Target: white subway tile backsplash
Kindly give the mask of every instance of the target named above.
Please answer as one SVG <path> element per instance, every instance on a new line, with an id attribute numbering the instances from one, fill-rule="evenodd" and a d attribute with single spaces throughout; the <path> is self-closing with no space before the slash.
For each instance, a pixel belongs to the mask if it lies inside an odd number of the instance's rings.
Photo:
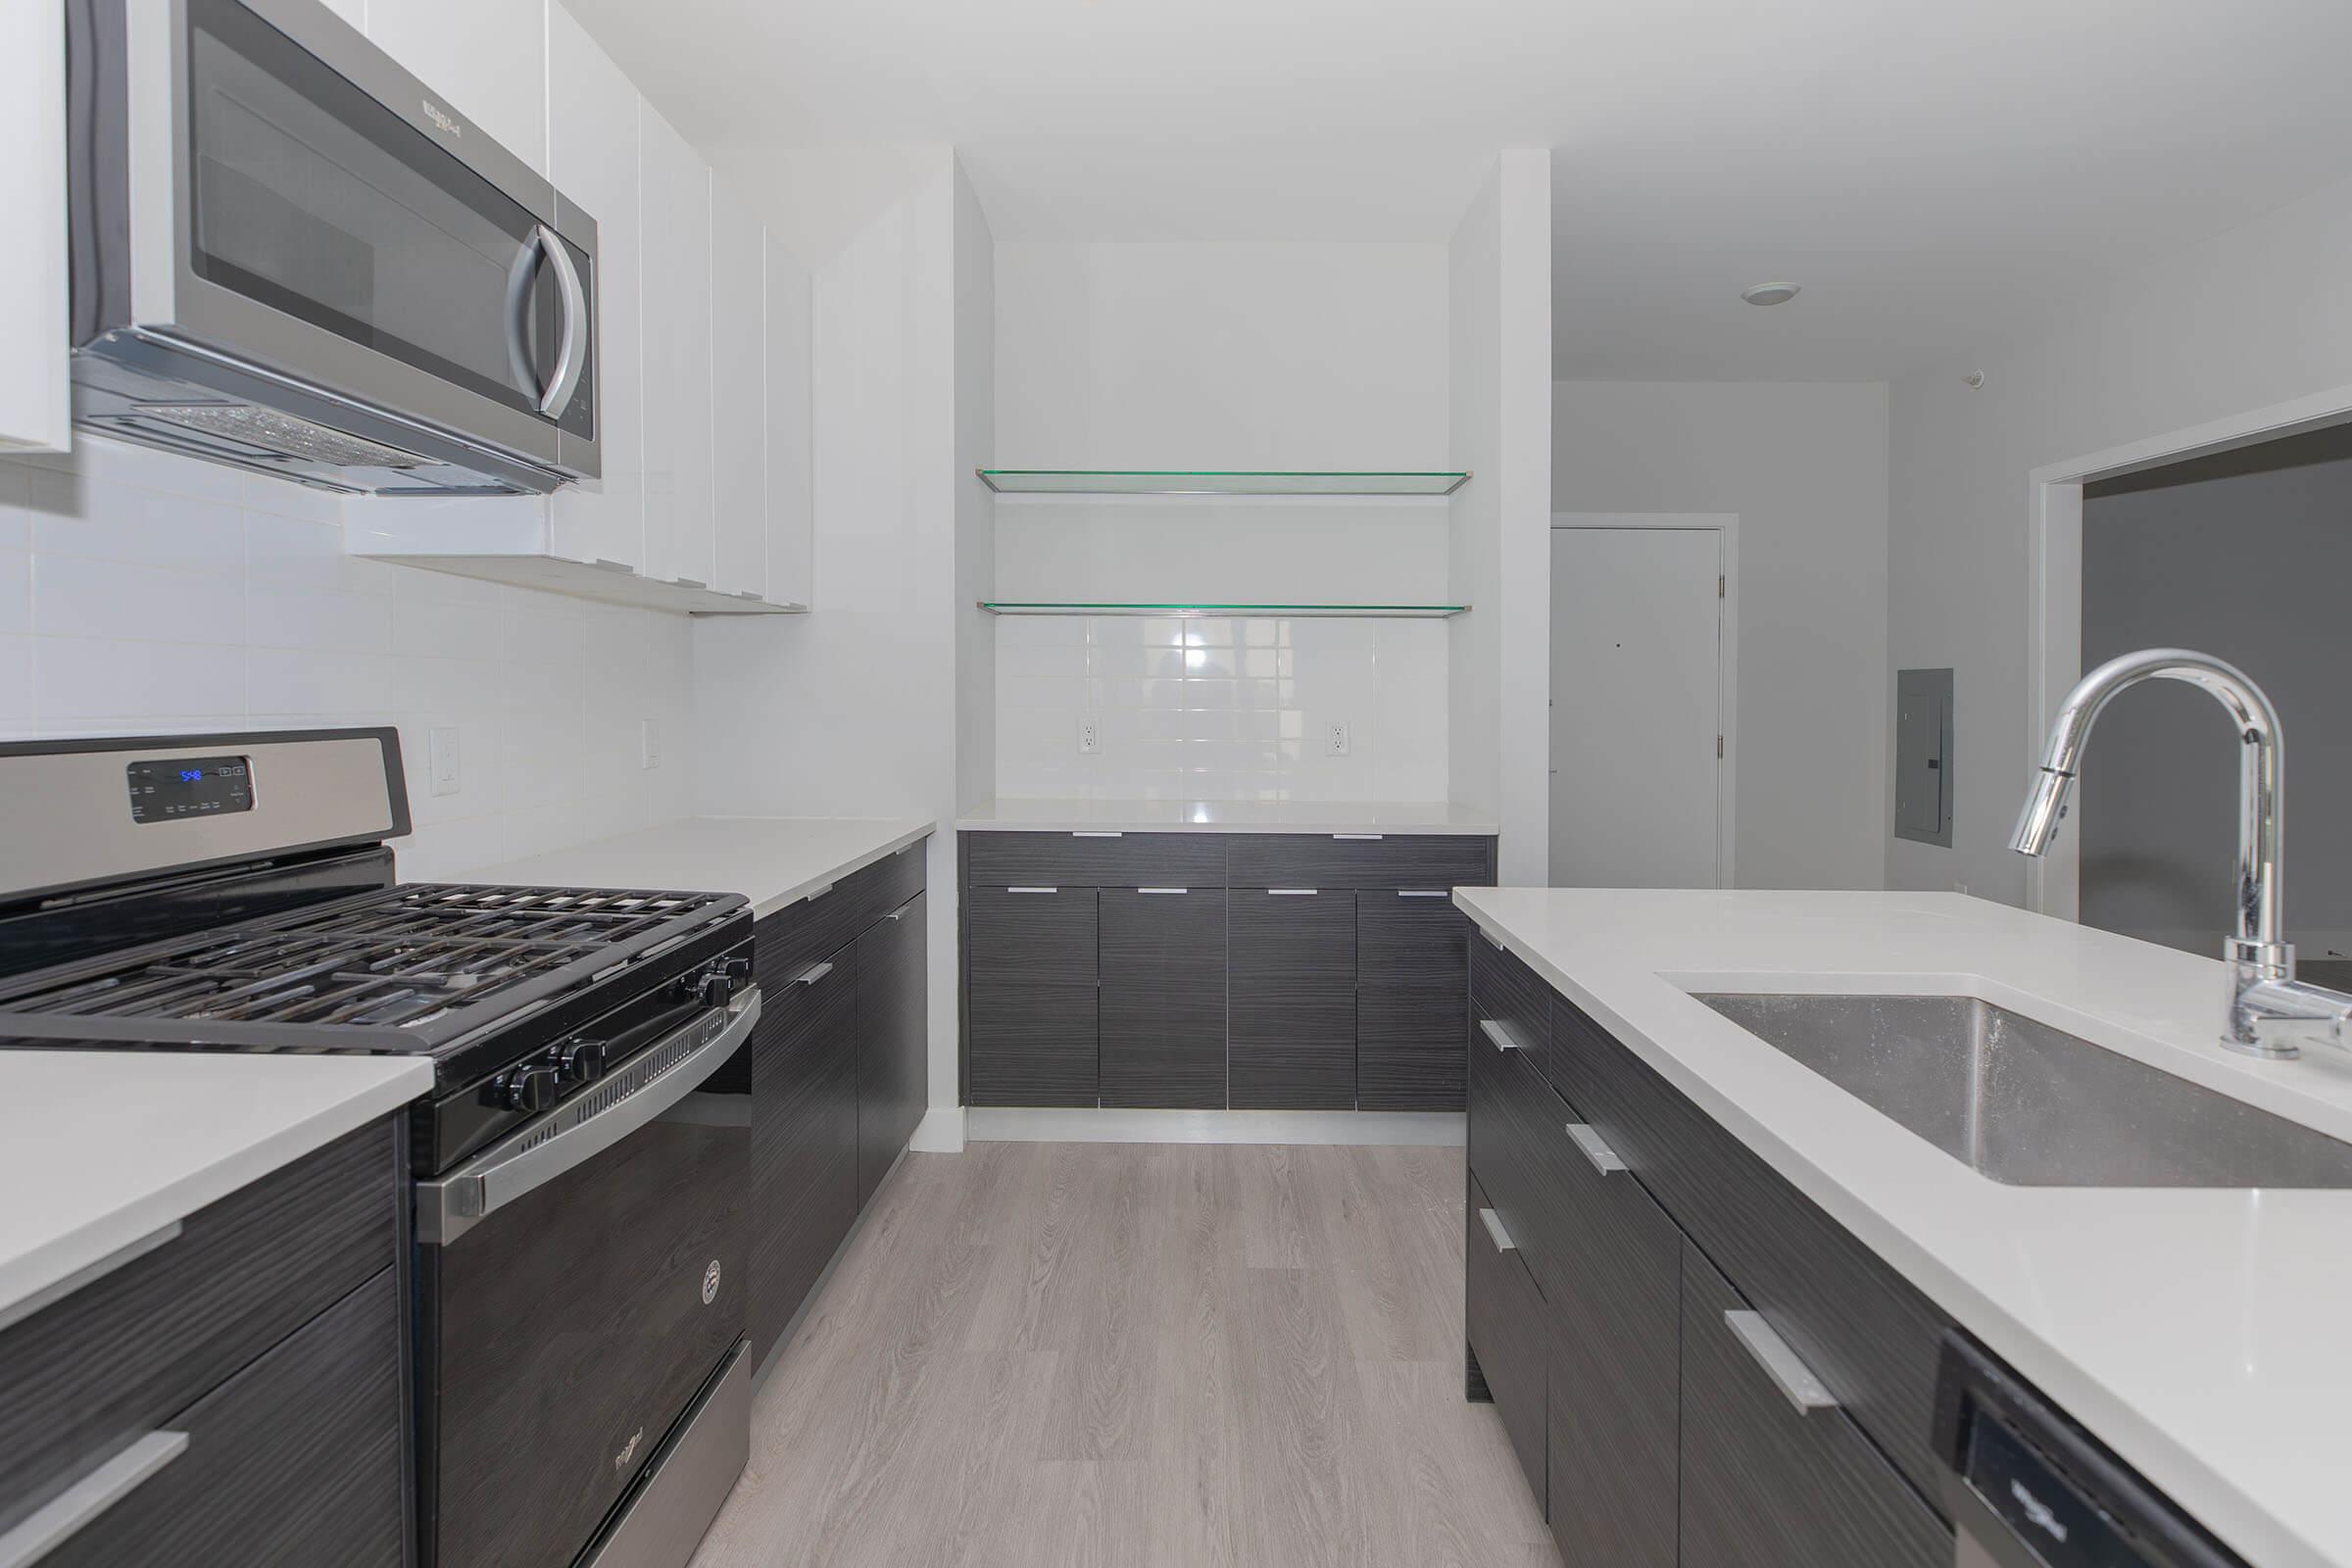
<path id="1" fill-rule="evenodd" d="M 1443 800 L 1446 794 L 1446 631 L 1443 622 L 1317 620 L 1311 617 L 1004 617 L 998 622 L 998 793 L 1004 796 L 1165 800 L 1202 799 Z M 1350 755 L 1334 759 L 1321 753 L 1322 725 L 1334 718 L 1350 725 Z M 1082 712 L 1099 719 L 1103 750 L 1091 757 L 1076 752 L 1076 721 Z"/>
<path id="2" fill-rule="evenodd" d="M 680 816 L 691 800 L 692 648 L 688 621 L 347 556 L 336 496 L 78 435 L 73 458 L 0 461 L 0 735 L 44 736 L 394 724 L 401 730 L 416 832 L 396 844 L 403 876 L 421 880 Z M 463 775 L 458 793 L 434 797 L 424 770 L 425 731 L 446 724 L 460 729 Z M 662 767 L 639 768 L 639 722 L 651 716 L 665 724 Z"/>

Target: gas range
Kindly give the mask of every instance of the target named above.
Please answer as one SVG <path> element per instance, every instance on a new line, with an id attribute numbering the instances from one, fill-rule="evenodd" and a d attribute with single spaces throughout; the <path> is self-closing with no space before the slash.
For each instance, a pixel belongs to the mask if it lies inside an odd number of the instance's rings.
<path id="1" fill-rule="evenodd" d="M 668 1562 L 645 1543 L 697 1539 L 748 1451 L 749 1368 L 742 1364 L 752 1032 L 760 1016 L 748 902 L 736 893 L 399 883 L 387 843 L 411 827 L 396 731 L 372 729 L 0 744 L 0 1048 L 387 1054 L 430 1058 L 435 1089 L 408 1111 L 414 1245 L 410 1266 L 420 1568 L 559 1568 Z"/>

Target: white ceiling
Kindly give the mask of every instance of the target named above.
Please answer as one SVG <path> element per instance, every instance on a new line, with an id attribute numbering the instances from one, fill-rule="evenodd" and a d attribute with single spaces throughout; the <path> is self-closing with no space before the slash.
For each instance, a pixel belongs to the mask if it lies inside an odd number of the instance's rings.
<path id="1" fill-rule="evenodd" d="M 565 0 L 669 117 L 696 142 L 725 149 L 952 143 L 1002 239 L 1444 238 L 1496 147 L 1550 146 L 1554 157 L 1555 360 L 1562 374 L 1613 378 L 1875 378 L 1934 364 L 2106 276 L 2352 175 L 2352 4 L 2334 0 Z M 1740 287 L 1781 276 L 1805 285 L 1799 300 L 1769 311 L 1739 303 Z"/>

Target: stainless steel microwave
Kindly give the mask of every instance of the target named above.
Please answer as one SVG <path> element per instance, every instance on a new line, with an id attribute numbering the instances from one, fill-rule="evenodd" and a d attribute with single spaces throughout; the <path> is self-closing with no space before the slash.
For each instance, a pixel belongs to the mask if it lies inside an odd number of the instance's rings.
<path id="1" fill-rule="evenodd" d="M 103 433 L 340 491 L 389 494 L 543 493 L 599 470 L 596 222 L 318 0 L 67 0 L 73 372 L 76 420 Z"/>

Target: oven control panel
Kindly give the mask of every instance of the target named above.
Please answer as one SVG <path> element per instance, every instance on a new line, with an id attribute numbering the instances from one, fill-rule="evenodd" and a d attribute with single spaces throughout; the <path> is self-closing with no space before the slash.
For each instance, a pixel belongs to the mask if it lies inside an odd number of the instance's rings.
<path id="1" fill-rule="evenodd" d="M 250 759 L 244 755 L 129 761 L 125 771 L 132 821 L 144 824 L 253 810 L 254 797 Z"/>

